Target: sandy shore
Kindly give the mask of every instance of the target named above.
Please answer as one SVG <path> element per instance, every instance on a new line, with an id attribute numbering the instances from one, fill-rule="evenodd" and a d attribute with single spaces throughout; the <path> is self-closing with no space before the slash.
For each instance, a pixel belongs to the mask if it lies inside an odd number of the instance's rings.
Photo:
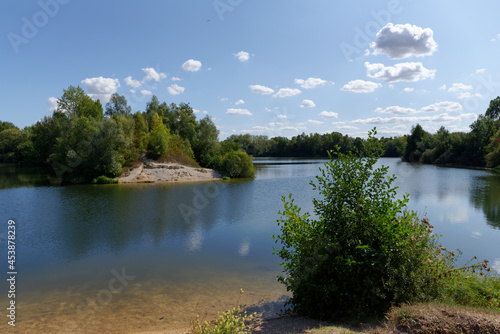
<path id="1" fill-rule="evenodd" d="M 222 178 L 218 172 L 212 169 L 190 167 L 174 163 L 143 162 L 138 167 L 132 167 L 127 170 L 118 178 L 120 183 L 170 182 L 191 182 L 200 181 L 221 180 Z"/>

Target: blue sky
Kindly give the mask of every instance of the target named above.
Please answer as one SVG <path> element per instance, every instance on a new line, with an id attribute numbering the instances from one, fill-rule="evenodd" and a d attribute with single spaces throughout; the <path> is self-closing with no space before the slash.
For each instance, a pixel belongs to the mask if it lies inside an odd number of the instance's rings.
<path id="1" fill-rule="evenodd" d="M 477 116 L 484 113 L 490 100 L 500 95 L 500 28 L 497 17 L 500 7 L 498 1 L 414 1 L 392 0 L 383 1 L 197 0 L 100 1 L 61 0 L 19 1 L 7 0 L 0 3 L 2 59 L 0 89 L 2 100 L 0 119 L 24 127 L 52 113 L 58 98 L 69 85 L 80 85 L 92 98 L 100 98 L 103 105 L 114 91 L 126 97 L 134 112 L 143 110 L 153 94 L 166 103 L 190 103 L 200 117 L 210 115 L 221 132 L 222 139 L 236 132 L 288 137 L 302 133 L 323 133 L 337 131 L 354 136 L 365 136 L 368 130 L 376 126 L 382 136 L 406 135 L 417 122 L 432 133 L 442 125 L 453 131 L 465 131 Z"/>

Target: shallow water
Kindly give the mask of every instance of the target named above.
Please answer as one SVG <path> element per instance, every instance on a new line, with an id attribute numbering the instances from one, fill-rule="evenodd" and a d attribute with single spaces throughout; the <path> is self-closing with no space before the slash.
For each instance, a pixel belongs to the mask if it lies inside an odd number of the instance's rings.
<path id="1" fill-rule="evenodd" d="M 253 180 L 236 180 L 228 182 L 161 184 L 93 185 L 58 187 L 40 171 L 12 169 L 8 166 L 0 166 L 0 210 L 3 229 L 0 235 L 0 245 L 6 245 L 7 219 L 16 220 L 17 314 L 15 333 L 132 333 L 189 327 L 197 314 L 207 319 L 237 304 L 266 306 L 269 314 L 276 312 L 287 291 L 274 279 L 280 274 L 279 259 L 272 255 L 273 242 L 270 236 L 279 232 L 275 221 L 282 206 L 281 196 L 291 193 L 304 211 L 313 211 L 311 200 L 316 195 L 309 184 L 324 160 L 308 159 L 257 159 L 257 177 Z M 485 171 L 405 164 L 396 159 L 381 159 L 398 176 L 399 196 L 406 192 L 410 194 L 410 208 L 426 214 L 449 249 L 461 248 L 466 259 L 475 256 L 489 259 L 500 272 L 500 175 Z M 7 305 L 6 294 L 2 292 L 1 305 Z M 9 289 L 5 282 L 0 287 L 5 293 Z M 5 319 L 0 328 L 3 333 L 7 326 Z M 240 296 L 240 287 L 246 292 Z"/>

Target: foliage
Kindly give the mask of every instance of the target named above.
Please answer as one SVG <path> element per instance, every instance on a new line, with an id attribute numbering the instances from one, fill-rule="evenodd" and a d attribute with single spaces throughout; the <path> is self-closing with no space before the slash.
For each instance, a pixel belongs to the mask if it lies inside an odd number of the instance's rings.
<path id="1" fill-rule="evenodd" d="M 81 87 L 70 86 L 68 89 L 64 90 L 63 96 L 58 100 L 58 104 L 57 111 L 72 116 L 83 117 L 101 119 L 103 118 L 103 109 L 101 104 L 99 100 L 94 102 L 91 97 L 87 95 Z"/>
<path id="2" fill-rule="evenodd" d="M 343 154 L 338 147 L 330 161 L 326 163 L 315 183 L 311 181 L 313 188 L 319 192 L 322 198 L 313 200 L 317 219 L 312 219 L 309 213 L 303 214 L 290 195 L 287 199 L 283 197 L 284 209 L 278 222 L 282 234 L 274 237 L 276 244 L 281 243 L 281 248 L 273 251 L 283 259 L 284 275 L 277 278 L 294 294 L 290 302 L 298 313 L 317 318 L 381 316 L 393 305 L 436 298 L 441 292 L 443 281 L 453 273 L 453 265 L 456 255 L 437 245 L 437 237 L 432 234 L 432 227 L 426 219 L 420 220 L 415 213 L 406 210 L 408 195 L 396 201 L 396 189 L 392 185 L 396 176 L 387 176 L 388 166 L 375 168 L 381 145 L 374 137 L 376 131 L 371 131 L 366 146 L 366 158 L 351 153 Z"/>
<path id="3" fill-rule="evenodd" d="M 500 96 L 490 101 L 489 107 L 487 109 L 485 113 L 485 116 L 490 118 L 496 120 L 500 119 Z"/>
<path id="4" fill-rule="evenodd" d="M 217 319 L 212 323 L 206 321 L 202 324 L 201 324 L 198 316 L 194 326 L 193 334 L 242 334 L 251 333 L 251 330 L 246 328 L 246 322 L 253 320 L 253 315 L 248 316 L 246 312 L 242 313 L 239 307 L 219 314 Z"/>
<path id="5" fill-rule="evenodd" d="M 403 160 L 411 162 L 419 161 L 421 155 L 424 151 L 419 150 L 418 147 L 419 142 L 421 142 L 427 134 L 419 124 L 418 124 L 412 128 L 412 132 L 408 139 L 405 151 L 403 156 Z"/>
<path id="6" fill-rule="evenodd" d="M 218 165 L 217 170 L 223 173 L 223 174 L 232 178 L 249 178 L 255 176 L 255 168 L 252 161 L 252 157 L 243 151 L 231 151 L 219 157 Z"/>
<path id="7" fill-rule="evenodd" d="M 91 183 L 94 184 L 115 184 L 119 183 L 119 180 L 117 179 L 109 178 L 103 175 L 93 179 Z"/>
<path id="8" fill-rule="evenodd" d="M 0 162 L 15 162 L 22 161 L 29 151 L 30 150 L 28 137 L 27 133 L 20 130 L 14 127 L 10 127 L 0 132 Z"/>
<path id="9" fill-rule="evenodd" d="M 131 108 L 127 103 L 125 96 L 120 96 L 119 94 L 115 93 L 111 96 L 111 97 L 109 102 L 106 104 L 106 108 L 105 115 L 111 117 L 121 115 L 125 116 L 129 116 L 131 113 Z"/>
<path id="10" fill-rule="evenodd" d="M 149 135 L 148 146 L 148 156 L 153 159 L 157 159 L 166 153 L 168 147 L 168 143 L 170 135 L 168 130 L 159 115 L 155 113 L 152 119 L 151 131 Z"/>

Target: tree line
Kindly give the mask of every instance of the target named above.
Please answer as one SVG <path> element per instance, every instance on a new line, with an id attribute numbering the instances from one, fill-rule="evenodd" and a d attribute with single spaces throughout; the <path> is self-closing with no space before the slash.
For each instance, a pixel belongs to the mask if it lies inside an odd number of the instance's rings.
<path id="1" fill-rule="evenodd" d="M 381 153 L 383 157 L 401 157 L 404 161 L 434 164 L 444 164 L 494 168 L 500 166 L 500 97 L 496 97 L 490 104 L 484 115 L 480 115 L 470 126 L 471 132 L 451 132 L 442 126 L 434 135 L 426 131 L 418 124 L 412 127 L 410 134 L 397 137 L 381 138 Z M 340 152 L 344 154 L 353 151 L 365 156 L 367 143 L 365 139 L 349 137 L 338 132 L 324 134 L 301 134 L 291 138 L 277 137 L 270 138 L 263 135 L 237 134 L 230 136 L 227 140 L 237 144 L 239 148 L 254 156 L 293 157 L 328 157 L 328 151 L 332 150 L 336 145 L 340 146 Z"/>
<path id="2" fill-rule="evenodd" d="M 251 156 L 235 147 L 218 141 L 219 132 L 210 117 L 197 120 L 193 110 L 188 104 L 182 103 L 178 105 L 159 101 L 154 95 L 144 111 L 132 113 L 124 96 L 113 94 L 109 102 L 103 107 L 99 100 L 94 101 L 79 87 L 70 86 L 58 100 L 58 106 L 51 116 L 46 116 L 35 124 L 21 129 L 9 122 L 0 122 L 0 162 L 22 162 L 32 164 L 49 166 L 64 183 L 87 183 L 101 176 L 112 178 L 120 175 L 124 168 L 135 165 L 145 157 L 160 161 L 178 162 L 189 165 L 215 168 L 223 174 L 232 177 L 252 177 L 255 172 Z"/>

